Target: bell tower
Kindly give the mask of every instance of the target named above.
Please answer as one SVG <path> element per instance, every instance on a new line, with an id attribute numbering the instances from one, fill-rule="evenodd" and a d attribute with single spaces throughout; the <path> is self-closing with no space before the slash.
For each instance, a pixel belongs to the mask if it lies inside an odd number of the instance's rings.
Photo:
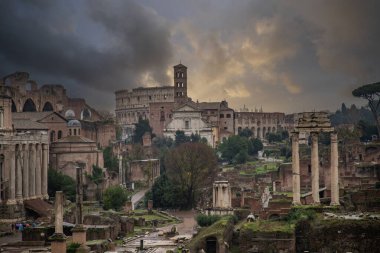
<path id="1" fill-rule="evenodd" d="M 178 104 L 184 103 L 188 101 L 187 90 L 187 67 L 181 64 L 180 64 L 173 66 L 174 70 L 174 101 Z"/>

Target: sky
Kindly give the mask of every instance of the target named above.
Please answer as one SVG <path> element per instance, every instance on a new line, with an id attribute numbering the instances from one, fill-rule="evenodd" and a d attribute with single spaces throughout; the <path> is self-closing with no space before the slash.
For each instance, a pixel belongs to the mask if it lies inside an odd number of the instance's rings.
<path id="1" fill-rule="evenodd" d="M 41 0 L 0 0 L 0 77 L 18 71 L 30 72 L 30 78 L 40 84 L 64 84 L 70 97 L 84 97 L 90 105 L 98 109 L 113 111 L 115 106 L 114 91 L 146 86 L 173 85 L 173 66 L 180 62 L 188 67 L 188 95 L 195 101 L 216 101 L 227 100 L 232 108 L 238 110 L 244 106 L 250 109 L 261 108 L 268 112 L 297 112 L 315 110 L 328 110 L 335 111 L 342 103 L 363 105 L 364 101 L 352 96 L 352 90 L 364 84 L 380 81 L 380 1 L 334 0 L 305 1 L 301 0 L 278 1 L 230 0 L 159 0 L 67 0 L 63 1 Z"/>

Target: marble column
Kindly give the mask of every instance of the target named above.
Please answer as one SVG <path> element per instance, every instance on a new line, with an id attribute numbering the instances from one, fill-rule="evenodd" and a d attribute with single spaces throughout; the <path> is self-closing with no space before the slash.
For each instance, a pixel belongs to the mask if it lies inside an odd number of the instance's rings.
<path id="1" fill-rule="evenodd" d="M 42 177 L 41 168 L 41 144 L 37 144 L 36 147 L 36 156 L 35 154 L 36 160 L 36 164 L 35 169 L 36 167 L 35 182 L 35 192 L 37 197 L 40 198 L 41 198 L 41 175 Z"/>
<path id="2" fill-rule="evenodd" d="M 15 202 L 16 192 L 15 188 L 16 180 L 16 169 L 15 162 L 16 164 L 15 157 L 15 147 L 13 146 L 10 147 L 9 157 L 10 167 L 9 166 L 10 172 L 10 178 L 9 183 L 10 181 L 9 190 L 9 201 L 10 203 L 14 203 Z"/>
<path id="3" fill-rule="evenodd" d="M 313 201 L 316 205 L 320 203 L 319 192 L 319 163 L 318 144 L 318 133 L 312 133 L 311 136 L 312 141 L 311 154 L 311 160 L 312 180 L 312 195 Z"/>
<path id="4" fill-rule="evenodd" d="M 41 192 L 43 197 L 46 198 L 48 198 L 48 145 L 46 144 L 42 144 L 42 183 L 42 188 Z"/>
<path id="5" fill-rule="evenodd" d="M 67 237 L 64 235 L 63 230 L 63 192 L 61 191 L 57 191 L 55 197 L 55 233 L 49 238 L 51 241 L 51 252 L 54 253 L 65 253 L 66 251 L 66 241 Z"/>
<path id="6" fill-rule="evenodd" d="M 23 160 L 21 155 L 22 147 L 19 143 L 16 147 L 16 154 L 15 152 L 16 160 L 16 199 L 21 200 L 22 200 L 22 190 L 23 182 L 22 176 L 23 178 L 22 171 L 22 166 Z"/>
<path id="7" fill-rule="evenodd" d="M 24 144 L 23 147 L 23 197 L 27 199 L 29 196 L 29 158 L 28 151 L 29 153 L 28 144 Z"/>
<path id="8" fill-rule="evenodd" d="M 338 163 L 338 151 L 337 134 L 335 133 L 331 133 L 331 176 L 330 174 L 331 182 L 331 201 L 330 205 L 339 205 L 339 184 Z"/>
<path id="9" fill-rule="evenodd" d="M 122 160 L 122 156 L 120 155 L 118 155 L 118 159 L 119 173 L 119 184 L 122 185 L 124 180 L 123 179 L 123 175 Z"/>
<path id="10" fill-rule="evenodd" d="M 29 195 L 31 198 L 35 198 L 36 193 L 35 191 L 36 183 L 35 185 L 36 179 L 35 180 L 36 174 L 36 153 L 35 144 L 31 144 L 30 146 L 29 161 L 29 179 L 30 177 L 29 184 Z"/>
<path id="11" fill-rule="evenodd" d="M 301 203 L 300 196 L 300 174 L 299 153 L 299 133 L 293 133 L 292 138 L 292 175 L 293 175 L 292 179 L 293 193 L 293 205 L 300 205 Z"/>
<path id="12" fill-rule="evenodd" d="M 216 204 L 215 200 L 216 202 L 216 189 L 214 184 L 213 187 L 213 207 L 216 207 L 215 202 Z"/>

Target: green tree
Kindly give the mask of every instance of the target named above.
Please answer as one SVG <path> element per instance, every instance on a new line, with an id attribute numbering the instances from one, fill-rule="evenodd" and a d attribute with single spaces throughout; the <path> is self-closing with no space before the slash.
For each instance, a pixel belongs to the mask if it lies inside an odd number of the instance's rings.
<path id="1" fill-rule="evenodd" d="M 378 83 L 367 84 L 360 87 L 352 91 L 353 96 L 363 98 L 367 100 L 368 101 L 368 105 L 372 113 L 374 119 L 376 123 L 377 131 L 378 136 L 380 133 L 379 111 L 380 103 L 380 82 L 376 82 Z"/>
<path id="2" fill-rule="evenodd" d="M 117 157 L 113 155 L 112 148 L 110 145 L 103 150 L 103 154 L 104 164 L 105 168 L 110 171 L 118 172 L 118 161 Z"/>
<path id="3" fill-rule="evenodd" d="M 218 149 L 221 153 L 222 157 L 223 158 L 231 162 L 233 161 L 237 154 L 243 150 L 244 153 L 244 149 L 247 153 L 248 151 L 248 144 L 249 142 L 247 138 L 239 136 L 231 136 L 221 144 L 220 144 Z"/>
<path id="4" fill-rule="evenodd" d="M 126 189 L 118 185 L 114 186 L 112 186 L 105 190 L 103 197 L 104 208 L 105 210 L 112 209 L 118 211 L 122 209 L 122 208 L 128 200 L 129 198 L 128 193 Z"/>
<path id="5" fill-rule="evenodd" d="M 263 150 L 263 145 L 260 139 L 256 138 L 255 139 L 251 139 L 248 147 L 248 154 L 251 155 L 257 155 L 259 150 L 260 151 Z"/>
<path id="6" fill-rule="evenodd" d="M 282 140 L 282 135 L 277 133 L 268 133 L 266 137 L 269 143 L 281 142 Z"/>
<path id="7" fill-rule="evenodd" d="M 155 181 L 150 192 L 146 194 L 145 199 L 153 199 L 154 207 L 159 208 L 178 208 L 186 206 L 186 200 L 183 196 L 179 185 L 174 183 L 168 178 L 166 174 L 163 174 L 157 179 Z"/>
<path id="8" fill-rule="evenodd" d="M 49 196 L 55 196 L 55 192 L 58 191 L 63 191 L 63 192 L 67 198 L 71 201 L 75 201 L 76 193 L 76 183 L 74 179 L 73 179 L 69 176 L 63 174 L 53 169 L 49 168 L 48 173 L 48 192 Z"/>
<path id="9" fill-rule="evenodd" d="M 104 180 L 104 174 L 102 168 L 99 167 L 95 165 L 93 165 L 93 167 L 92 174 L 88 176 L 91 181 L 96 185 L 96 196 L 97 200 L 100 200 L 101 198 L 101 193 L 99 187 L 99 186 Z"/>
<path id="10" fill-rule="evenodd" d="M 184 131 L 178 130 L 177 130 L 175 134 L 175 145 L 178 146 L 184 143 L 190 142 L 191 140 L 191 138 L 189 136 L 185 135 Z"/>
<path id="11" fill-rule="evenodd" d="M 212 148 L 202 143 L 185 143 L 175 148 L 170 150 L 166 156 L 165 161 L 165 165 L 169 179 L 171 180 L 176 187 L 178 187 L 183 197 L 186 201 L 184 208 L 188 208 L 195 207 L 199 197 L 200 189 L 208 185 L 212 184 L 217 172 L 217 158 Z"/>
<path id="12" fill-rule="evenodd" d="M 136 123 L 135 128 L 133 136 L 133 142 L 136 143 L 142 143 L 142 139 L 143 135 L 147 132 L 152 133 L 152 129 L 149 124 L 149 120 L 146 120 L 139 118 L 139 120 L 137 124 Z"/>
<path id="13" fill-rule="evenodd" d="M 244 128 L 243 130 L 239 132 L 239 136 L 243 137 L 250 138 L 253 134 L 252 130 L 248 128 Z"/>

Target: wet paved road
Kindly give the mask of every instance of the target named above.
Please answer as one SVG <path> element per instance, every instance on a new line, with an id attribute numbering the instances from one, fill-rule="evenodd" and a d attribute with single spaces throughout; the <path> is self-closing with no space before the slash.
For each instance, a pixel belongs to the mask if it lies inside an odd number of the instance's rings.
<path id="1" fill-rule="evenodd" d="M 149 252 L 160 253 L 165 253 L 169 249 L 174 249 L 177 245 L 174 240 L 170 238 L 166 238 L 162 236 L 158 236 L 159 231 L 170 231 L 173 225 L 168 226 L 159 228 L 157 232 L 153 232 L 142 237 L 131 240 L 123 247 L 117 248 L 120 250 L 125 250 L 133 252 L 140 244 L 140 240 L 144 240 L 144 248 L 150 248 Z M 176 237 L 191 237 L 194 232 L 194 228 L 196 224 L 195 218 L 195 211 L 180 211 L 178 212 L 168 212 L 171 214 L 180 218 L 182 221 L 181 223 L 176 225 L 179 235 Z"/>

